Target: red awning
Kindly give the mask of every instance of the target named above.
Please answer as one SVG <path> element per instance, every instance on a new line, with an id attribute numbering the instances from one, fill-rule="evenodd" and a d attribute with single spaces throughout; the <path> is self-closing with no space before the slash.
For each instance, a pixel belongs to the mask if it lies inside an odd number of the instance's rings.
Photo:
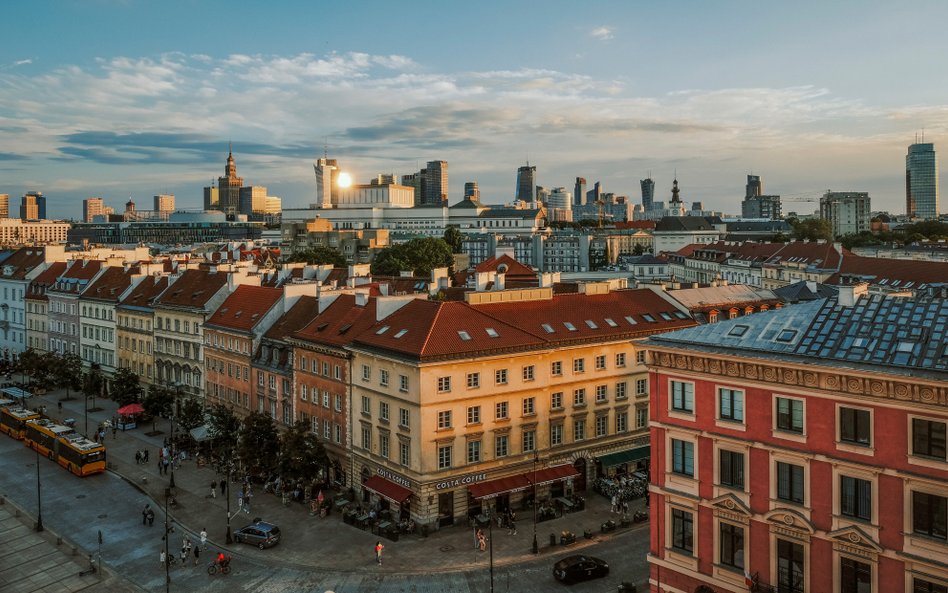
<path id="1" fill-rule="evenodd" d="M 397 504 L 401 504 L 410 498 L 412 493 L 409 489 L 376 475 L 372 475 L 363 483 L 363 487 Z"/>
<path id="2" fill-rule="evenodd" d="M 535 479 L 538 486 L 559 481 L 565 479 L 572 478 L 580 475 L 573 465 L 565 464 L 561 465 L 537 470 Z M 533 472 L 526 474 L 532 484 L 533 478 Z"/>
<path id="3" fill-rule="evenodd" d="M 502 494 L 523 490 L 530 487 L 531 483 L 524 474 L 516 475 L 483 482 L 476 483 L 468 487 L 469 492 L 473 498 L 477 499 L 492 498 Z"/>

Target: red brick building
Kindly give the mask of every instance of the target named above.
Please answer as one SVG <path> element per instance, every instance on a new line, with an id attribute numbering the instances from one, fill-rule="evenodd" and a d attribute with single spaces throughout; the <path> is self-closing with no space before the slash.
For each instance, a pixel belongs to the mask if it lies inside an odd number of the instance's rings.
<path id="1" fill-rule="evenodd" d="M 942 295 L 888 296 L 866 294 L 864 286 L 842 286 L 838 300 L 820 300 L 746 317 L 650 337 L 644 344 L 650 350 L 652 474 L 651 497 L 650 592 L 680 593 L 759 590 L 786 593 L 945 593 L 948 582 L 948 458 L 945 451 L 948 420 L 948 303 Z"/>

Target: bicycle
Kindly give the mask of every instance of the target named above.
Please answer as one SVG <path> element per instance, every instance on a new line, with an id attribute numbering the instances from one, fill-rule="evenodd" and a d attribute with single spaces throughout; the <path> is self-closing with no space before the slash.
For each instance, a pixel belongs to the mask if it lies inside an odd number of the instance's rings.
<path id="1" fill-rule="evenodd" d="M 223 574 L 229 574 L 231 570 L 230 566 L 230 562 L 231 558 L 229 556 L 225 561 L 221 562 L 216 560 L 209 565 L 208 564 L 207 570 L 208 574 L 212 576 L 217 574 L 219 572 Z"/>

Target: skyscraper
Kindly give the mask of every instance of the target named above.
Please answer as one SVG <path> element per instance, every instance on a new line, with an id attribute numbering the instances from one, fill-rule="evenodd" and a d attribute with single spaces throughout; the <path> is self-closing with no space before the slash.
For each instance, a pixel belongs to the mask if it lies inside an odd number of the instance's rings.
<path id="1" fill-rule="evenodd" d="M 536 201 L 535 187 L 536 185 L 536 167 L 528 164 L 518 168 L 517 179 L 517 188 L 516 199 L 531 204 Z"/>
<path id="2" fill-rule="evenodd" d="M 243 178 L 237 176 L 235 160 L 230 149 L 225 167 L 225 176 L 218 178 L 218 187 L 219 199 L 218 208 L 228 214 L 234 214 L 239 212 L 240 202 L 240 189 L 243 185 Z"/>
<path id="3" fill-rule="evenodd" d="M 424 176 L 425 183 L 422 206 L 442 206 L 446 204 L 448 200 L 448 163 L 445 161 L 429 161 L 426 165 Z"/>
<path id="4" fill-rule="evenodd" d="M 598 180 L 594 185 L 592 189 L 586 192 L 586 204 L 596 204 L 600 200 L 602 196 L 602 191 L 601 184 Z"/>
<path id="5" fill-rule="evenodd" d="M 926 219 L 936 219 L 939 213 L 938 174 L 937 157 L 932 143 L 916 143 L 909 146 L 906 158 L 906 213 L 911 217 Z"/>
<path id="6" fill-rule="evenodd" d="M 158 212 L 172 212 L 175 208 L 175 196 L 172 194 L 160 194 L 154 196 L 154 210 Z"/>
<path id="7" fill-rule="evenodd" d="M 95 216 L 103 215 L 105 210 L 104 199 L 97 197 L 91 197 L 83 200 L 83 218 L 84 222 L 89 223 L 93 222 Z"/>
<path id="8" fill-rule="evenodd" d="M 9 194 L 0 194 L 0 218 L 9 218 Z"/>
<path id="9" fill-rule="evenodd" d="M 21 220 L 42 220 L 46 218 L 46 199 L 41 192 L 29 192 L 21 198 L 20 213 Z"/>
<path id="10" fill-rule="evenodd" d="M 480 195 L 478 184 L 477 182 L 466 182 L 464 186 L 464 198 L 473 201 L 479 201 Z"/>
<path id="11" fill-rule="evenodd" d="M 820 218 L 829 221 L 834 238 L 839 236 L 858 233 L 864 231 L 869 231 L 870 215 L 871 209 L 869 193 L 865 192 L 838 192 L 828 191 L 820 199 Z"/>
<path id="12" fill-rule="evenodd" d="M 756 175 L 747 175 L 747 182 L 745 188 L 745 198 L 749 198 L 762 195 L 763 191 L 763 183 L 761 177 Z"/>
<path id="13" fill-rule="evenodd" d="M 576 177 L 574 189 L 573 200 L 574 205 L 582 205 L 586 192 L 586 179 L 582 177 Z"/>
<path id="14" fill-rule="evenodd" d="M 652 209 L 653 205 L 655 184 L 650 176 L 645 179 L 640 180 L 642 199 L 642 204 L 643 208 L 646 212 Z"/>
<path id="15" fill-rule="evenodd" d="M 336 175 L 338 168 L 336 159 L 328 159 L 325 154 L 324 157 L 317 160 L 317 162 L 314 166 L 314 170 L 316 178 L 316 208 L 332 208 L 332 194 Z"/>

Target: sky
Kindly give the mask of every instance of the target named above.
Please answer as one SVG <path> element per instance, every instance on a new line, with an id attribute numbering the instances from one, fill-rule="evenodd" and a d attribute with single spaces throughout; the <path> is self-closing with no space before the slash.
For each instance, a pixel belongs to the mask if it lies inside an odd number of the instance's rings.
<path id="1" fill-rule="evenodd" d="M 13 0 L 5 4 L 0 28 L 0 193 L 10 193 L 12 207 L 26 191 L 43 191 L 51 217 L 79 217 L 82 198 L 100 196 L 119 211 L 130 196 L 144 210 L 154 194 L 175 193 L 178 208 L 200 208 L 203 188 L 223 173 L 229 142 L 245 185 L 264 185 L 288 207 L 304 207 L 315 200 L 314 160 L 326 152 L 360 184 L 381 173 L 409 174 L 431 160 L 449 161 L 449 202 L 461 200 L 465 181 L 478 181 L 484 203 L 500 204 L 514 199 L 517 166 L 536 165 L 538 185 L 571 189 L 578 175 L 640 203 L 640 178 L 654 178 L 657 200 L 668 200 L 676 173 L 684 202 L 702 201 L 707 209 L 739 214 L 747 173 L 763 176 L 765 192 L 784 195 L 784 211 L 811 212 L 823 191 L 869 191 L 874 209 L 903 213 L 905 150 L 920 132 L 941 153 L 948 128 L 947 3 L 683 1 L 562 2 L 327 1 L 75 0 Z"/>

